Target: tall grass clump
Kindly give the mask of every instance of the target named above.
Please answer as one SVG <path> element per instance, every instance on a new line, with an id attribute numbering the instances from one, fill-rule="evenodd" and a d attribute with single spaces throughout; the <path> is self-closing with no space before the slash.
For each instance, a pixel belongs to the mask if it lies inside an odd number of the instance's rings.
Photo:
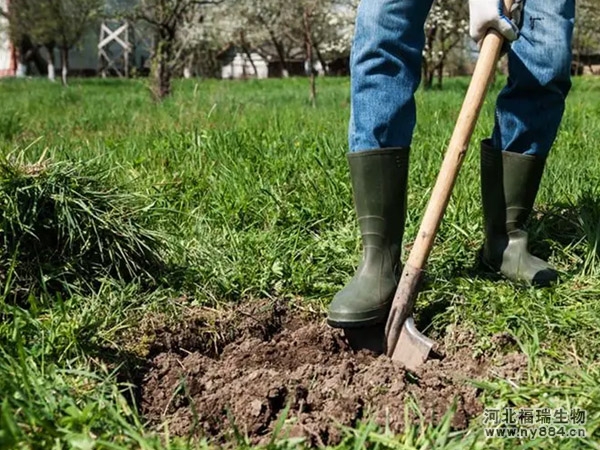
<path id="1" fill-rule="evenodd" d="M 160 233 L 152 229 L 153 204 L 145 196 L 131 192 L 115 183 L 110 171 L 100 167 L 97 162 L 53 162 L 42 159 L 34 164 L 28 164 L 21 158 L 0 158 L 0 265 L 0 280 L 8 287 L 4 290 L 18 297 L 41 294 L 93 289 L 100 278 L 111 277 L 123 280 L 153 280 L 163 265 L 165 241 Z"/>

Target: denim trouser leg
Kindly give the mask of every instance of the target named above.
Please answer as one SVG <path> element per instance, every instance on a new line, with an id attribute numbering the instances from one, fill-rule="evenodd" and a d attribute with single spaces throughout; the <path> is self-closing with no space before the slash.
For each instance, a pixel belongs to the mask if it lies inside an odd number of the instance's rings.
<path id="1" fill-rule="evenodd" d="M 414 99 L 414 94 L 420 82 L 422 54 L 424 43 L 424 24 L 433 0 L 362 0 L 358 9 L 355 32 L 351 54 L 351 96 L 352 100 L 349 130 L 349 143 L 350 151 L 358 151 L 392 147 L 410 147 L 416 119 L 416 109 Z"/>
<path id="2" fill-rule="evenodd" d="M 509 61 L 509 80 L 497 99 L 495 124 L 491 142 L 495 148 L 516 152 L 546 157 L 555 140 L 565 107 L 565 99 L 571 87 L 570 73 L 571 55 L 571 43 L 573 31 L 575 8 L 575 0 L 526 0 L 521 35 L 512 45 L 508 55 Z"/>

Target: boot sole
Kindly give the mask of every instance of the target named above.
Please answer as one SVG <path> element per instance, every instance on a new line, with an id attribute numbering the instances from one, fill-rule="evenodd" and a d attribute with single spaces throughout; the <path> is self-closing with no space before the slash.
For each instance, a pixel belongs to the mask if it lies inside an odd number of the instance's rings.
<path id="1" fill-rule="evenodd" d="M 337 319 L 327 318 L 327 324 L 334 328 L 359 328 L 371 326 L 380 324 L 385 322 L 387 317 L 387 310 L 386 313 L 365 319 L 357 320 Z"/>

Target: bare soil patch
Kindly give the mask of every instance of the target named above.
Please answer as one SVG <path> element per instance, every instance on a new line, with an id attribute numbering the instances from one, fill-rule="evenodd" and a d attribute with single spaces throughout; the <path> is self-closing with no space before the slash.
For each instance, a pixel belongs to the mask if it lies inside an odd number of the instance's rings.
<path id="1" fill-rule="evenodd" d="M 157 427 L 167 422 L 171 434 L 206 436 L 218 442 L 229 441 L 235 429 L 255 443 L 267 442 L 284 413 L 286 421 L 279 437 L 304 437 L 310 445 L 334 445 L 344 436 L 341 426 L 355 426 L 359 421 L 370 419 L 399 433 L 405 427 L 405 403 L 413 398 L 426 420 L 435 424 L 454 406 L 452 425 L 457 430 L 468 428 L 469 421 L 483 412 L 479 390 L 468 380 L 489 378 L 494 374 L 517 381 L 527 366 L 526 356 L 517 353 L 475 358 L 467 337 L 440 360 L 430 360 L 418 372 L 408 372 L 385 357 L 366 351 L 353 351 L 340 331 L 329 328 L 322 316 L 292 309 L 280 303 L 260 303 L 225 312 L 210 310 L 197 310 L 178 325 L 157 330 L 149 355 L 149 364 L 141 386 L 142 411 Z M 504 339 L 498 339 L 499 345 L 505 345 Z M 411 420 L 419 419 L 412 412 Z"/>

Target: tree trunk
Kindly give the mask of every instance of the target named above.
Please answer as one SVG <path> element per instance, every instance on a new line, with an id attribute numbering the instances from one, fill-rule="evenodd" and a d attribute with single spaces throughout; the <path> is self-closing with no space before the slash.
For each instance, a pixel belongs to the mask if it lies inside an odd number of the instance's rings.
<path id="1" fill-rule="evenodd" d="M 313 64 L 313 47 L 312 42 L 310 22 L 309 13 L 307 10 L 304 10 L 303 18 L 304 20 L 305 44 L 306 54 L 306 58 L 308 65 L 309 74 L 310 80 L 310 91 L 309 98 L 313 107 L 316 107 L 316 81 L 315 72 Z"/>
<path id="2" fill-rule="evenodd" d="M 244 30 L 240 31 L 240 42 L 242 49 L 244 52 L 250 63 L 254 73 L 255 77 L 258 78 L 258 71 L 256 66 L 252 57 L 252 55 L 246 43 L 244 35 Z"/>
<path id="3" fill-rule="evenodd" d="M 437 32 L 437 26 L 431 26 L 426 32 L 426 37 L 425 54 L 422 61 L 422 70 L 424 82 L 424 89 L 431 89 L 433 82 L 433 75 L 435 70 L 434 63 L 434 44 Z"/>
<path id="4" fill-rule="evenodd" d="M 54 47 L 52 46 L 47 46 L 48 55 L 47 66 L 47 76 L 49 81 L 54 82 L 56 78 L 56 76 L 54 62 Z"/>
<path id="5" fill-rule="evenodd" d="M 16 76 L 18 78 L 24 78 L 26 75 L 27 69 L 26 71 L 26 66 L 21 60 L 17 61 Z"/>
<path id="6" fill-rule="evenodd" d="M 43 76 L 47 75 L 47 60 L 40 54 L 39 47 L 33 46 L 31 47 L 29 59 L 33 62 L 38 73 Z"/>
<path id="7" fill-rule="evenodd" d="M 427 76 L 425 84 L 426 89 L 431 89 L 433 86 L 433 81 L 435 74 L 435 68 L 429 70 Z"/>
<path id="8" fill-rule="evenodd" d="M 51 59 L 48 60 L 48 64 L 47 71 L 48 69 L 48 74 L 47 76 L 49 81 L 54 82 L 55 82 L 56 78 L 56 73 L 54 63 Z"/>
<path id="9" fill-rule="evenodd" d="M 443 84 L 443 80 L 445 65 L 445 61 L 450 50 L 455 44 L 448 45 L 447 37 L 445 33 L 443 27 L 440 31 L 438 39 L 440 44 L 439 61 L 436 67 L 437 81 L 437 86 L 440 90 Z"/>
<path id="10" fill-rule="evenodd" d="M 429 69 L 429 61 L 427 55 L 424 55 L 422 59 L 421 72 L 421 77 L 423 81 L 423 85 L 424 89 L 428 89 L 427 82 L 428 73 Z"/>
<path id="11" fill-rule="evenodd" d="M 444 69 L 445 65 L 444 63 L 445 59 L 445 54 L 444 56 L 443 54 L 442 59 L 438 65 L 437 70 L 437 86 L 440 90 L 442 88 L 443 84 Z"/>
<path id="12" fill-rule="evenodd" d="M 283 46 L 283 44 L 271 33 L 272 42 L 276 49 L 280 62 L 281 73 L 283 78 L 289 78 L 289 72 L 287 66 L 286 58 Z"/>
<path id="13" fill-rule="evenodd" d="M 582 46 L 579 46 L 576 63 L 576 70 L 575 74 L 576 76 L 580 75 L 581 59 L 582 51 Z"/>
<path id="14" fill-rule="evenodd" d="M 244 46 L 243 45 L 243 50 L 253 70 L 255 77 L 257 78 L 259 77 L 258 70 L 255 63 L 251 53 L 248 47 Z"/>
<path id="15" fill-rule="evenodd" d="M 69 49 L 65 46 L 61 46 L 60 50 L 61 58 L 61 77 L 63 86 L 67 86 L 68 66 L 69 65 L 68 54 Z"/>
<path id="16" fill-rule="evenodd" d="M 322 53 L 320 52 L 318 44 L 313 43 L 313 47 L 315 51 L 316 56 L 321 65 L 323 71 L 325 75 L 329 75 L 329 69 L 326 62 L 323 57 Z"/>
<path id="17" fill-rule="evenodd" d="M 170 65 L 173 55 L 173 40 L 167 34 L 160 34 L 157 39 L 157 43 L 154 56 L 153 57 L 154 60 L 152 65 L 153 71 L 152 77 L 153 81 L 153 94 L 156 100 L 160 101 L 171 95 L 172 91 L 172 69 Z"/>
<path id="18" fill-rule="evenodd" d="M 26 55 L 27 49 L 24 41 L 22 39 L 18 46 L 17 57 L 17 61 L 16 74 L 15 74 L 17 78 L 21 78 L 25 77 L 27 72 L 26 59 Z"/>
<path id="19" fill-rule="evenodd" d="M 17 77 L 23 77 L 27 75 L 28 67 L 28 63 L 33 63 L 37 72 L 41 75 L 46 75 L 46 60 L 40 55 L 38 47 L 34 45 L 28 35 L 24 35 L 19 42 L 18 51 L 18 58 Z"/>
<path id="20" fill-rule="evenodd" d="M 432 60 L 433 56 L 429 60 L 426 56 L 423 60 L 423 87 L 425 90 L 429 90 L 433 88 L 433 83 L 436 72 L 437 65 L 434 64 Z"/>

